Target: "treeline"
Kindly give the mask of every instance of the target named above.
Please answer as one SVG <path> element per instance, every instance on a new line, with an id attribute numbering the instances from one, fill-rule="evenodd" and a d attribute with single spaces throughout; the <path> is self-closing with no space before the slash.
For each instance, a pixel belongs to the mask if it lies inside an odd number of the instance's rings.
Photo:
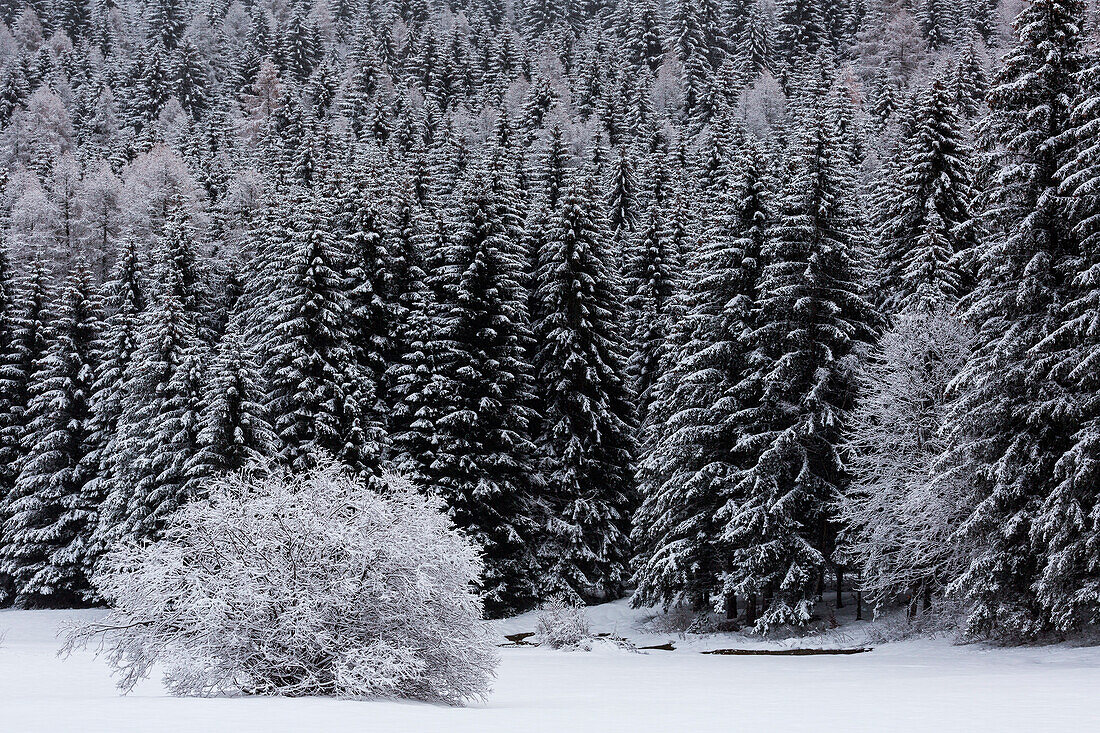
<path id="1" fill-rule="evenodd" d="M 825 588 L 857 584 L 879 604 L 961 616 L 970 634 L 1024 638 L 1091 627 L 1100 617 L 1100 321 L 1100 121 L 1100 76 L 1093 11 L 1080 0 L 1033 0 L 1009 28 L 989 2 L 869 0 L 539 2 L 99 3 L 59 0 L 0 6 L 0 143 L 4 189 L 0 308 L 0 583 L 7 601 L 29 607 L 95 602 L 88 580 L 104 552 L 122 542 L 156 539 L 170 515 L 216 476 L 259 464 L 303 470 L 332 457 L 367 482 L 393 467 L 444 498 L 454 522 L 485 550 L 487 611 L 505 615 L 562 593 L 590 603 L 617 597 L 720 611 L 760 630 L 810 625 Z"/>

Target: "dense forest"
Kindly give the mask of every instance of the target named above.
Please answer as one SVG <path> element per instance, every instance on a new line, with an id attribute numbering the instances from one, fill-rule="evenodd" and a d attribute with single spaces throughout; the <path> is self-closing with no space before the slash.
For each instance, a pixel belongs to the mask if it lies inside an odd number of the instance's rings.
<path id="1" fill-rule="evenodd" d="M 949 619 L 971 636 L 1029 640 L 1100 623 L 1100 68 L 1095 7 L 1077 0 L 320 0 L 4 0 L 0 19 L 0 598 L 24 608 L 96 603 L 89 581 L 107 549 L 159 537 L 170 515 L 227 472 L 339 462 L 368 484 L 395 470 L 442 499 L 454 524 L 482 548 L 487 566 L 480 587 L 488 614 L 506 616 L 558 595 L 590 603 L 621 597 L 724 615 L 760 632 L 811 626 L 823 593 L 860 588 L 877 607 Z"/>

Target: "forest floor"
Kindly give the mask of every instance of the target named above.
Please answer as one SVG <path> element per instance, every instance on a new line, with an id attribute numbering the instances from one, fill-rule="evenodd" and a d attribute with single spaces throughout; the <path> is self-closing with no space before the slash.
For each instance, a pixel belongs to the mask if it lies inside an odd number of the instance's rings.
<path id="1" fill-rule="evenodd" d="M 458 709 L 418 703 L 266 698 L 194 699 L 169 697 L 155 678 L 142 684 L 128 696 L 119 696 L 104 662 L 90 652 L 59 660 L 57 630 L 63 622 L 93 615 L 98 611 L 0 611 L 0 730 L 4 733 L 260 733 L 305 732 L 519 733 L 773 731 L 914 731 L 942 733 L 949 731 L 1099 731 L 1100 647 L 1053 646 L 1003 649 L 977 645 L 955 646 L 949 640 L 926 639 L 887 643 L 861 654 L 800 656 L 726 656 L 701 654 L 712 649 L 846 648 L 867 645 L 867 633 L 853 622 L 816 637 L 770 642 L 734 634 L 682 634 L 652 631 L 651 612 L 631 610 L 623 601 L 587 609 L 593 632 L 615 634 L 641 646 L 671 643 L 675 650 L 629 651 L 604 642 L 588 652 L 555 651 L 535 646 L 504 647 L 493 692 L 487 703 Z M 501 635 L 534 631 L 534 616 L 530 614 L 498 623 Z"/>

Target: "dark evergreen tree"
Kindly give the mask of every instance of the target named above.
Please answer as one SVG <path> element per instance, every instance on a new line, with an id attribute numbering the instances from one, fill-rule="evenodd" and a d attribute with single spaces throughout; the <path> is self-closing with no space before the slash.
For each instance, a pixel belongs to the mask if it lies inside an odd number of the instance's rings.
<path id="1" fill-rule="evenodd" d="M 168 516 L 191 499 L 186 468 L 198 449 L 197 442 L 202 349 L 195 315 L 187 310 L 181 296 L 183 276 L 170 254 L 167 240 L 162 240 L 157 257 L 157 287 L 153 301 L 142 316 L 136 347 L 125 368 L 123 402 L 114 440 L 110 444 L 109 489 L 100 512 L 95 545 L 108 548 L 121 541 L 143 541 L 158 538 Z"/>
<path id="2" fill-rule="evenodd" d="M 307 470 L 326 458 L 339 460 L 364 477 L 377 472 L 381 447 L 364 433 L 364 409 L 361 403 L 360 374 L 354 353 L 348 300 L 344 281 L 340 274 L 341 256 L 333 236 L 334 214 L 325 197 L 302 189 L 294 189 L 278 203 L 285 220 L 273 219 L 267 246 L 271 254 L 269 286 L 271 295 L 262 320 L 264 332 L 262 372 L 266 383 L 265 406 L 278 439 L 278 461 L 295 470 Z"/>
<path id="3" fill-rule="evenodd" d="M 202 406 L 197 429 L 197 450 L 186 468 L 187 480 L 192 486 L 190 493 L 201 493 L 204 482 L 212 478 L 251 468 L 262 468 L 276 453 L 277 441 L 262 404 L 264 396 L 260 375 L 252 354 L 242 338 L 240 318 L 233 317 L 211 356 L 203 380 Z"/>
<path id="4" fill-rule="evenodd" d="M 120 253 L 110 278 L 103 287 L 106 318 L 102 329 L 100 358 L 92 392 L 91 449 L 84 459 L 86 466 L 81 470 L 91 477 L 84 485 L 81 503 L 86 506 L 102 507 L 111 493 L 115 479 L 123 474 L 116 474 L 116 457 L 122 450 L 124 436 L 119 434 L 119 426 L 128 404 L 126 376 L 138 344 L 145 311 L 148 306 L 142 261 L 135 240 L 129 237 Z M 100 531 L 104 523 L 97 514 L 97 522 L 85 558 L 84 572 L 88 578 L 92 575 L 99 557 L 110 548 L 107 538 Z"/>
<path id="5" fill-rule="evenodd" d="M 819 96 L 804 98 L 788 153 L 792 172 L 778 205 L 775 223 L 763 255 L 756 322 L 749 338 L 752 351 L 749 373 L 740 386 L 746 405 L 739 413 L 738 447 L 744 451 L 729 498 L 719 516 L 731 554 L 724 592 L 764 600 L 755 628 L 764 631 L 779 626 L 802 626 L 809 622 L 823 573 L 829 565 L 835 537 L 829 511 L 845 480 L 839 449 L 845 415 L 854 391 L 854 374 L 847 356 L 874 336 L 875 316 L 863 293 L 867 272 L 858 264 L 864 223 L 851 193 L 856 189 L 851 156 L 838 135 L 838 100 Z"/>
<path id="6" fill-rule="evenodd" d="M 733 496 L 745 447 L 739 445 L 741 411 L 749 404 L 739 388 L 748 370 L 763 249 L 767 243 L 771 212 L 767 170 L 757 144 L 749 140 L 738 146 L 729 177 L 723 177 L 715 205 L 719 227 L 691 255 L 682 302 L 683 317 L 676 322 L 669 340 L 671 354 L 656 385 L 643 436 L 639 476 L 643 501 L 635 516 L 634 537 L 637 546 L 635 603 L 687 601 L 697 612 L 711 609 L 713 595 L 722 589 L 722 573 L 729 568 L 729 555 L 717 516 L 727 500 Z"/>
<path id="7" fill-rule="evenodd" d="M 406 431 L 394 439 L 418 482 L 445 499 L 454 523 L 483 547 L 487 566 L 482 582 L 488 614 L 499 615 L 528 607 L 535 599 L 536 562 L 534 545 L 541 520 L 539 485 L 529 427 L 534 419 L 531 368 L 525 359 L 524 346 L 530 338 L 520 280 L 522 268 L 518 241 L 512 239 L 498 183 L 478 163 L 465 177 L 454 212 L 450 213 L 445 253 L 428 278 L 435 300 L 423 362 L 413 367 L 404 388 L 416 410 Z"/>
<path id="8" fill-rule="evenodd" d="M 63 288 L 48 329 L 46 353 L 36 361 L 23 435 L 23 451 L 14 488 L 7 498 L 4 539 L 0 554 L 3 572 L 14 580 L 16 604 L 23 607 L 66 606 L 81 602 L 90 586 L 84 572 L 86 552 L 99 508 L 82 504 L 83 486 L 93 477 L 84 458 L 94 449 L 91 400 L 98 361 L 102 312 L 94 283 L 86 267 L 78 265 Z"/>
<path id="9" fill-rule="evenodd" d="M 542 441 L 546 452 L 547 493 L 552 513 L 549 538 L 543 552 L 548 567 L 542 594 L 567 594 L 589 603 L 618 597 L 627 579 L 629 516 L 636 497 L 633 482 L 635 412 L 625 374 L 625 342 L 618 329 L 623 315 L 621 289 L 608 262 L 606 221 L 598 215 L 594 180 L 576 181 L 551 217 L 539 261 L 537 292 L 541 316 L 534 330 L 537 342 L 536 373 L 545 410 Z"/>
<path id="10" fill-rule="evenodd" d="M 950 91 L 942 78 L 936 78 L 916 110 L 914 131 L 902 149 L 890 195 L 880 213 L 886 219 L 880 235 L 881 298 L 888 313 L 895 313 L 908 308 L 933 309 L 946 303 L 953 303 L 967 291 L 970 250 L 974 241 L 970 211 L 973 200 L 969 155 Z"/>
<path id="11" fill-rule="evenodd" d="M 1094 52 L 1081 74 L 1071 122 L 1071 145 L 1060 173 L 1060 190 L 1068 207 L 1070 233 L 1078 247 L 1076 256 L 1069 260 L 1069 294 L 1064 307 L 1064 320 L 1045 347 L 1054 354 L 1053 378 L 1067 386 L 1076 407 L 1071 445 L 1056 464 L 1055 485 L 1045 498 L 1034 522 L 1034 538 L 1045 548 L 1044 565 L 1035 584 L 1037 597 L 1057 630 L 1070 633 L 1091 627 L 1100 616 L 1100 559 L 1094 549 L 1100 544 L 1100 408 L 1097 397 L 1100 393 L 1100 258 L 1100 60 Z"/>
<path id="12" fill-rule="evenodd" d="M 1070 275 L 1079 256 L 1066 203 L 1059 193 L 1059 166 L 1072 142 L 1071 105 L 1082 65 L 1080 23 L 1085 5 L 1077 0 L 1035 0 L 1016 19 L 1017 46 L 1006 56 L 989 96 L 991 114 L 983 131 L 993 173 L 984 197 L 984 223 L 990 233 L 980 253 L 979 279 L 967 314 L 979 330 L 974 353 L 956 382 L 959 394 L 950 424 L 951 446 L 943 462 L 940 481 L 958 480 L 971 489 L 971 512 L 960 529 L 961 536 L 971 538 L 974 550 L 967 569 L 954 585 L 970 606 L 965 630 L 970 634 L 1028 638 L 1049 629 L 1053 620 L 1035 592 L 1046 554 L 1037 520 L 1039 509 L 1056 491 L 1058 462 L 1073 446 L 1077 412 L 1072 394 L 1053 357 L 1042 347 L 1065 322 L 1064 304 L 1071 302 Z"/>

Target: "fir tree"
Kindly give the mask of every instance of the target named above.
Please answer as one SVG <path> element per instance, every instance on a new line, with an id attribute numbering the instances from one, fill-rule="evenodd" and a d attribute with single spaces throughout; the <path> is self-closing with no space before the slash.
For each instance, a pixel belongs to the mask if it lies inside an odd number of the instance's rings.
<path id="1" fill-rule="evenodd" d="M 672 319 L 673 302 L 679 285 L 681 253 L 678 238 L 668 236 L 662 221 L 662 212 L 655 204 L 651 204 L 644 227 L 640 230 L 638 239 L 633 245 L 626 268 L 626 304 L 632 329 L 627 373 L 630 377 L 634 393 L 637 397 L 639 422 L 644 421 L 665 350 Z"/>
<path id="2" fill-rule="evenodd" d="M 967 569 L 953 585 L 970 606 L 965 630 L 970 634 L 1025 638 L 1040 633 L 1051 625 L 1034 590 L 1044 557 L 1035 522 L 1038 509 L 1053 492 L 1058 461 L 1072 446 L 1074 403 L 1049 354 L 1039 347 L 1058 329 L 1064 316 L 1059 310 L 1070 299 L 1068 276 L 1077 255 L 1064 201 L 1058 194 L 1058 169 L 1071 137 L 1070 108 L 1082 62 L 1080 27 L 1084 4 L 1076 0 L 1036 0 L 1020 13 L 1015 24 L 1017 44 L 1007 55 L 989 96 L 991 114 L 984 132 L 994 172 L 984 197 L 984 221 L 990 232 L 980 254 L 979 279 L 966 316 L 979 328 L 975 351 L 955 383 L 959 395 L 950 420 L 950 447 L 943 462 L 941 480 L 962 480 L 971 487 L 971 511 L 959 535 L 975 549 Z"/>
<path id="3" fill-rule="evenodd" d="M 44 262 L 36 259 L 32 262 L 30 272 L 18 281 L 12 291 L 12 307 L 8 322 L 10 340 L 5 342 L 5 362 L 0 365 L 0 387 L 2 391 L 5 411 L 0 416 L 0 470 L 5 481 L 4 494 L 0 496 L 0 542 L 8 547 L 7 528 L 16 477 L 20 466 L 27 458 L 26 437 L 30 415 L 28 410 L 32 396 L 31 388 L 37 365 L 45 358 L 49 344 L 48 340 L 49 304 L 52 296 L 50 279 Z M 9 563 L 5 562 L 0 567 L 0 592 L 10 597 L 15 591 L 11 570 L 6 569 Z"/>
<path id="4" fill-rule="evenodd" d="M 268 421 L 262 402 L 264 396 L 259 371 L 253 361 L 253 356 L 242 338 L 240 318 L 232 317 L 224 334 L 213 351 L 204 378 L 203 402 L 197 428 L 197 451 L 186 468 L 188 481 L 195 487 L 190 493 L 199 493 L 204 481 L 251 467 L 261 467 L 276 454 L 276 437 Z"/>
<path id="5" fill-rule="evenodd" d="M 118 465 L 115 459 L 123 445 L 118 429 L 128 404 L 125 378 L 137 348 L 147 302 L 142 262 L 134 238 L 129 238 L 120 253 L 110 278 L 103 288 L 106 316 L 102 331 L 100 357 L 92 392 L 91 449 L 85 457 L 82 471 L 92 477 L 83 485 L 81 503 L 86 506 L 101 507 L 111 492 Z M 102 524 L 97 515 L 97 524 L 85 557 L 84 575 L 90 577 L 100 556 L 109 549 L 107 539 L 100 531 Z"/>
<path id="6" fill-rule="evenodd" d="M 886 217 L 880 244 L 882 298 L 887 312 L 894 313 L 910 308 L 934 309 L 939 304 L 952 303 L 965 294 L 968 286 L 967 267 L 973 239 L 970 209 L 974 196 L 971 186 L 969 155 L 947 85 L 942 78 L 936 78 L 916 111 L 914 132 L 900 152 L 901 158 L 891 192 L 881 214 Z"/>
<path id="7" fill-rule="evenodd" d="M 1067 261 L 1067 290 L 1060 326 L 1043 346 L 1055 359 L 1051 375 L 1056 382 L 1065 385 L 1072 396 L 1069 403 L 1075 407 L 1070 446 L 1055 465 L 1054 486 L 1044 500 L 1034 521 L 1033 537 L 1043 551 L 1044 563 L 1035 584 L 1036 595 L 1055 629 L 1070 633 L 1090 627 L 1100 618 L 1100 566 L 1096 550 L 1100 537 L 1100 409 L 1097 363 L 1100 356 L 1100 182 L 1100 60 L 1094 51 L 1077 78 L 1078 88 L 1070 121 L 1069 147 L 1059 174 L 1060 191 L 1068 208 L 1068 227 L 1077 249 Z"/>
<path id="8" fill-rule="evenodd" d="M 156 540 L 168 516 L 190 499 L 186 467 L 196 453 L 202 352 L 196 319 L 185 307 L 180 295 L 183 277 L 164 242 L 158 251 L 157 290 L 154 301 L 142 315 L 136 347 L 125 369 L 123 404 L 109 458 L 111 479 L 97 529 L 96 547 L 109 547 L 120 541 Z"/>
<path id="9" fill-rule="evenodd" d="M 277 460 L 293 470 L 307 470 L 328 457 L 342 461 L 363 477 L 377 471 L 381 447 L 369 440 L 363 430 L 364 407 L 359 403 L 361 374 L 354 354 L 347 293 L 340 272 L 339 252 L 333 238 L 333 211 L 319 194 L 295 188 L 280 204 L 288 221 L 274 220 L 268 247 L 272 254 L 271 298 L 264 317 L 263 373 L 266 384 L 265 406 L 278 439 Z"/>

